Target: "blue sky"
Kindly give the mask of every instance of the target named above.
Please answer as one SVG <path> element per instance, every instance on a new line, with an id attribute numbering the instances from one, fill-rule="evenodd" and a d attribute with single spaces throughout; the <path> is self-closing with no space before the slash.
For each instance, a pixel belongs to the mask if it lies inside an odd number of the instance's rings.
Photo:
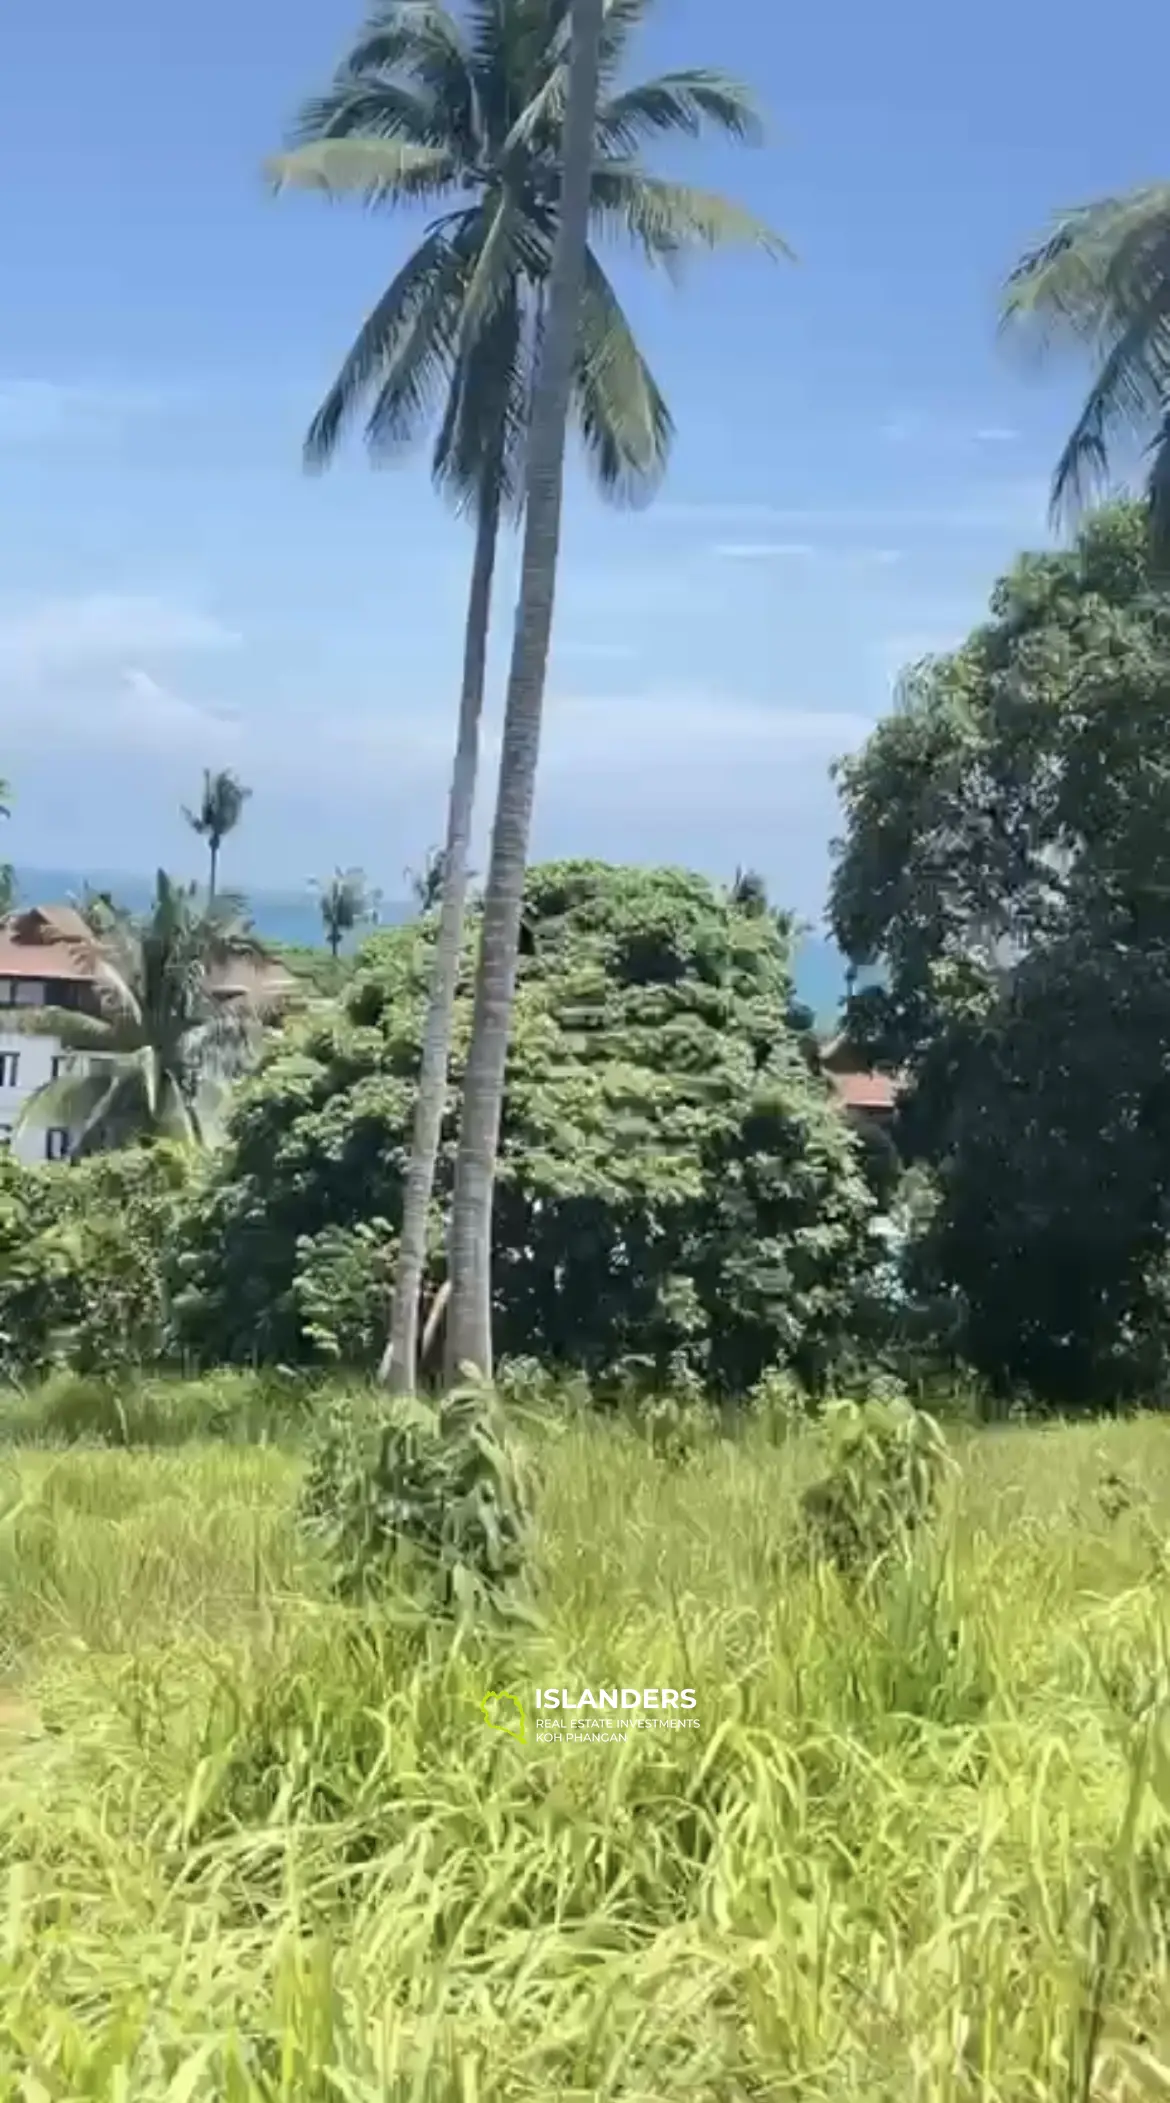
<path id="1" fill-rule="evenodd" d="M 11 13 L 0 80 L 0 250 L 4 281 L 0 366 L 0 766 L 15 788 L 4 852 L 25 865 L 143 869 L 195 860 L 177 805 L 195 795 L 203 765 L 235 765 L 255 789 L 229 868 L 239 882 L 286 886 L 340 862 L 361 864 L 389 890 L 442 832 L 470 538 L 431 495 L 424 459 L 375 475 L 355 447 L 327 478 L 305 480 L 301 433 L 355 328 L 418 228 L 302 197 L 270 198 L 258 172 L 303 95 L 323 84 L 361 13 L 346 0 L 213 0 L 179 12 L 134 0 L 62 0 Z M 932 5 L 780 9 L 768 0 L 659 0 L 631 66 L 718 65 L 752 82 L 772 121 L 764 150 L 686 149 L 686 171 L 745 199 L 783 232 L 800 256 L 794 268 L 751 258 L 697 263 L 680 292 L 615 273 L 679 426 L 669 484 L 648 512 L 615 517 L 572 475 L 536 825 L 535 851 L 680 861 L 719 875 L 752 862 L 802 914 L 819 910 L 836 807 L 826 769 L 886 708 L 898 665 L 961 636 L 1015 550 L 1045 540 L 1046 477 L 1083 376 L 1010 358 L 995 336 L 997 288 L 1010 262 L 1056 208 L 1163 174 L 1164 99 L 1158 70 L 1131 61 L 1162 24 L 1146 0 L 1116 56 L 1066 0 L 945 12 Z M 512 570 L 503 577 L 490 713 L 498 721 L 511 613 Z M 489 743 L 481 806 L 494 795 L 494 745 Z"/>

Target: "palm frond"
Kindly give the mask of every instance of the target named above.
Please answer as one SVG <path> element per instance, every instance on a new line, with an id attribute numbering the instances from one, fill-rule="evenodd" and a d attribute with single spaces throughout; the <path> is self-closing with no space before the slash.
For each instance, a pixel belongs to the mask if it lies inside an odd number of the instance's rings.
<path id="1" fill-rule="evenodd" d="M 683 134 L 698 138 L 706 127 L 742 143 L 759 143 L 763 137 L 763 119 L 749 88 L 715 70 L 692 69 L 669 73 L 643 83 L 605 102 L 598 111 L 596 140 L 606 155 L 627 156 L 657 137 Z"/>
<path id="2" fill-rule="evenodd" d="M 105 1070 L 59 1075 L 38 1089 L 21 1105 L 14 1122 L 14 1135 L 56 1127 L 75 1132 L 85 1127 L 95 1109 L 104 1103 L 112 1088 L 121 1085 L 121 1075 Z"/>
<path id="3" fill-rule="evenodd" d="M 438 288 L 447 282 L 452 265 L 451 244 L 444 228 L 433 229 L 398 272 L 365 321 L 333 385 L 312 422 L 305 443 L 305 461 L 310 468 L 320 468 L 331 460 L 345 425 L 373 384 L 391 372 L 396 354 L 423 303 L 433 304 Z"/>
<path id="4" fill-rule="evenodd" d="M 637 244 L 652 262 L 672 264 L 696 248 L 714 249 L 726 246 L 753 246 L 773 257 L 792 257 L 783 238 L 747 209 L 704 189 L 648 175 L 631 163 L 605 159 L 594 168 L 592 215 L 595 224 L 609 234 L 623 233 Z"/>
<path id="5" fill-rule="evenodd" d="M 420 87 L 442 115 L 450 143 L 470 161 L 478 152 L 478 119 L 471 56 L 459 22 L 453 14 L 435 0 L 389 0 L 373 9 L 348 56 L 346 71 L 354 75 L 390 76 L 398 72 Z"/>
<path id="6" fill-rule="evenodd" d="M 602 489 L 613 498 L 630 503 L 647 500 L 659 483 L 668 463 L 674 429 L 666 403 L 641 353 L 612 286 L 594 254 L 587 249 L 573 390 L 577 417 L 589 464 Z"/>
<path id="7" fill-rule="evenodd" d="M 523 308 L 516 283 L 512 278 L 489 321 L 480 330 L 473 350 L 458 356 L 431 462 L 434 480 L 461 511 L 479 502 L 484 472 L 490 472 L 502 511 L 513 511 L 521 496 L 523 448 L 531 386 Z"/>
<path id="8" fill-rule="evenodd" d="M 365 138 L 327 139 L 298 147 L 268 160 L 265 170 L 277 193 L 287 188 L 316 190 L 333 197 L 359 194 L 371 208 L 435 199 L 447 191 L 458 174 L 459 162 L 446 146 L 415 145 L 402 139 Z"/>
<path id="9" fill-rule="evenodd" d="M 387 459 L 413 444 L 433 411 L 454 370 L 470 270 L 474 267 L 465 251 L 469 238 L 467 226 L 461 223 L 455 240 L 447 241 L 439 265 L 409 311 L 403 311 L 392 355 L 385 359 L 365 428 L 366 445 L 374 458 Z"/>
<path id="10" fill-rule="evenodd" d="M 174 1077 L 168 1073 L 160 1076 L 157 1096 L 152 1112 L 154 1130 L 160 1138 L 187 1145 L 202 1143 L 202 1133 L 192 1106 L 184 1096 Z"/>
<path id="11" fill-rule="evenodd" d="M 1149 448 L 1150 466 L 1147 478 L 1147 501 L 1149 513 L 1152 555 L 1155 568 L 1164 579 L 1170 567 L 1170 411 L 1162 417 L 1157 434 Z"/>
<path id="12" fill-rule="evenodd" d="M 446 115 L 431 96 L 381 70 L 373 73 L 354 71 L 351 64 L 339 72 L 325 94 L 306 100 L 289 135 L 289 151 L 327 140 L 351 138 L 394 139 L 422 147 L 453 146 Z"/>
<path id="13" fill-rule="evenodd" d="M 1113 323 L 1111 281 L 1116 281 L 1118 267 L 1142 249 L 1152 235 L 1156 240 L 1170 223 L 1170 185 L 1152 185 L 1130 195 L 1109 196 L 1060 215 L 1044 240 L 1027 252 L 1009 275 L 1002 302 L 1001 326 L 1010 329 L 1025 326 L 1033 339 L 1045 347 L 1055 338 L 1094 340 Z"/>
<path id="14" fill-rule="evenodd" d="M 542 283 L 551 265 L 551 240 L 545 236 L 540 220 L 504 190 L 485 213 L 478 215 L 482 231 L 475 260 L 465 289 L 460 329 L 460 350 L 463 357 L 474 355 L 476 339 L 519 279 Z"/>
<path id="15" fill-rule="evenodd" d="M 1079 508 L 1108 482 L 1111 440 L 1116 432 L 1143 433 L 1159 412 L 1164 394 L 1157 367 L 1150 362 L 1149 324 L 1145 316 L 1136 317 L 1106 354 L 1071 433 L 1062 450 L 1053 476 L 1051 506 L 1054 519 Z"/>
<path id="16" fill-rule="evenodd" d="M 72 1009 L 48 1007 L 37 1009 L 5 1011 L 4 1029 L 20 1035 L 52 1038 L 59 1041 L 65 1051 L 102 1053 L 118 1049 L 116 1028 L 108 1019 Z"/>
<path id="17" fill-rule="evenodd" d="M 631 37 L 640 26 L 653 0 L 606 0 L 601 49 L 601 79 L 603 84 L 612 79 L 622 64 Z"/>
<path id="18" fill-rule="evenodd" d="M 131 1066 L 111 1073 L 104 1094 L 98 1094 L 75 1134 L 71 1150 L 72 1158 L 78 1158 L 100 1145 L 112 1128 L 120 1138 L 142 1138 L 150 1129 L 142 1113 L 141 1096 L 136 1084 L 136 1070 Z"/>

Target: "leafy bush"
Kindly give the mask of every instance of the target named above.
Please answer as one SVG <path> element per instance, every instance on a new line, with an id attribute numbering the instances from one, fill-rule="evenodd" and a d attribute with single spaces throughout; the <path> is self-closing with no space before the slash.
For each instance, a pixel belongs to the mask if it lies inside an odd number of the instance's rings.
<path id="1" fill-rule="evenodd" d="M 788 1369 L 779 1366 L 768 1369 L 753 1386 L 747 1399 L 748 1412 L 756 1421 L 768 1439 L 782 1445 L 809 1421 L 810 1399 L 807 1392 Z"/>
<path id="2" fill-rule="evenodd" d="M 814 1553 L 827 1557 L 846 1576 L 855 1577 L 870 1569 L 931 1519 L 950 1459 L 946 1440 L 936 1421 L 903 1399 L 862 1403 L 839 1401 L 827 1409 L 823 1434 L 828 1464 L 826 1474 L 804 1492 L 801 1502 L 807 1543 Z"/>
<path id="3" fill-rule="evenodd" d="M 340 1591 L 350 1597 L 381 1588 L 390 1576 L 421 1581 L 428 1597 L 443 1608 L 464 1610 L 487 1603 L 501 1608 L 526 1567 L 534 1488 L 527 1458 L 506 1428 L 497 1399 L 488 1388 L 474 1386 L 451 1393 L 436 1409 L 418 1399 L 386 1401 L 370 1393 L 343 1398 L 334 1405 L 317 1441 L 302 1494 L 301 1515 L 305 1528 L 323 1544 L 334 1566 Z"/>
<path id="4" fill-rule="evenodd" d="M 314 1236 L 299 1236 L 292 1294 L 305 1341 L 316 1357 L 330 1363 L 361 1367 L 376 1360 L 386 1342 L 397 1240 L 384 1220 L 378 1219 L 346 1227 L 331 1224 Z"/>
<path id="5" fill-rule="evenodd" d="M 597 1396 L 674 1392 L 685 1379 L 716 1396 L 742 1396 L 768 1365 L 781 1361 L 809 1371 L 838 1350 L 858 1273 L 871 1259 L 865 1225 L 872 1211 L 856 1139 L 815 1070 L 794 998 L 787 937 L 771 917 L 740 913 L 707 881 L 684 871 L 621 869 L 580 861 L 528 871 L 525 911 L 532 948 L 520 964 L 493 1220 L 496 1344 L 500 1356 L 535 1356 L 557 1377 L 584 1376 Z M 425 922 L 372 937 L 337 1010 L 311 1014 L 285 1032 L 239 1097 L 227 1145 L 178 1250 L 175 1310 L 183 1344 L 199 1361 L 304 1362 L 322 1354 L 370 1364 L 368 1311 L 376 1301 L 378 1266 L 400 1224 L 434 930 Z M 436 1283 L 454 1162 L 456 1102 L 468 1035 L 475 929 L 471 929 L 454 1026 L 451 1108 L 441 1137 L 431 1238 Z"/>
<path id="6" fill-rule="evenodd" d="M 70 1168 L 26 1168 L 7 1157 L 0 1166 L 0 1371 L 11 1380 L 66 1367 L 81 1374 L 111 1373 L 158 1362 L 169 1348 L 171 1322 L 163 1266 L 165 1248 L 175 1229 L 190 1176 L 189 1160 L 181 1149 L 157 1146 L 94 1158 Z"/>

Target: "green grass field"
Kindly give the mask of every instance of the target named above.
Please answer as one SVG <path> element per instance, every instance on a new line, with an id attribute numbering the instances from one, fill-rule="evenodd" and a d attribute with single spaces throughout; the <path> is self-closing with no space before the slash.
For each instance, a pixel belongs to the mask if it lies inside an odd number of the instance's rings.
<path id="1" fill-rule="evenodd" d="M 720 1443 L 673 1471 L 624 1428 L 575 1423 L 548 1448 L 535 1622 L 453 1641 L 407 1611 L 343 1610 L 292 1525 L 299 1461 L 276 1448 L 193 1445 L 166 1452 L 8 1450 L 0 1539 L 0 2098 L 428 2103 L 534 2103 L 540 2098 L 837 2103 L 1170 2097 L 1170 1739 L 1150 1723 L 1170 1696 L 1170 1423 L 1152 1421 L 967 1436 L 935 1536 L 864 1605 L 794 1556 L 794 1498 L 815 1459 L 810 1444 Z M 590 1745 L 526 1746 L 484 1727 L 478 1704 L 488 1688 L 613 1683 L 696 1687 L 702 1729 Z"/>

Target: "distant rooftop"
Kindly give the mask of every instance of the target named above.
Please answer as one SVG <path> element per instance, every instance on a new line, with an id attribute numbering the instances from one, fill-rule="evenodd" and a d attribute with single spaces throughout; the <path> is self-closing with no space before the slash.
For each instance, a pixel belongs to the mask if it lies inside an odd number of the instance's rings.
<path id="1" fill-rule="evenodd" d="M 0 979 L 82 983 L 94 982 L 101 946 L 81 913 L 73 906 L 49 905 L 24 908 L 0 923 Z M 208 988 L 224 997 L 278 1002 L 298 991 L 298 982 L 277 959 L 239 955 L 212 967 L 207 976 Z"/>

